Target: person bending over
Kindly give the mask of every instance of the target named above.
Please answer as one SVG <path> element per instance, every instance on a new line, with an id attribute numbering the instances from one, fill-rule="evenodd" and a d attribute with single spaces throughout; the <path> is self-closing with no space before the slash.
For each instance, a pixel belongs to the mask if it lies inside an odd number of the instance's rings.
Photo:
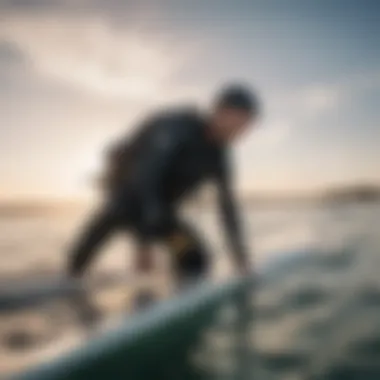
<path id="1" fill-rule="evenodd" d="M 231 247 L 232 257 L 236 268 L 243 273 L 249 271 L 249 259 L 241 232 L 241 224 L 232 185 L 229 152 L 231 145 L 255 123 L 259 114 L 259 102 L 253 91 L 245 85 L 233 84 L 223 88 L 217 95 L 210 113 L 202 113 L 193 108 L 174 108 L 155 113 L 143 121 L 135 136 L 121 141 L 118 151 L 118 174 L 106 201 L 91 218 L 71 250 L 67 270 L 71 277 L 81 277 L 93 260 L 95 255 L 114 232 L 120 229 L 128 231 L 145 247 L 157 242 L 165 245 L 169 252 L 178 281 L 197 278 L 207 275 L 209 267 L 209 256 L 202 239 L 190 224 L 180 218 L 178 209 L 184 200 L 206 182 L 213 181 L 219 193 L 219 204 Z"/>

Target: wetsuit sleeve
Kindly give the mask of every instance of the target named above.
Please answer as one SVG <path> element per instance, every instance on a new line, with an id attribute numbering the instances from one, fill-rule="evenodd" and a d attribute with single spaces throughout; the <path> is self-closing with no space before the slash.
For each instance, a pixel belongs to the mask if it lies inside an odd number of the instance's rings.
<path id="1" fill-rule="evenodd" d="M 236 202 L 236 197 L 233 191 L 231 175 L 229 164 L 225 157 L 218 166 L 216 179 L 217 179 L 219 198 L 219 205 L 222 217 L 228 236 L 234 257 L 235 263 L 241 267 L 248 265 L 248 257 L 245 246 L 243 242 L 241 221 L 238 214 L 238 210 Z"/>
<path id="2" fill-rule="evenodd" d="M 168 227 L 168 223 L 170 216 L 162 195 L 162 181 L 168 167 L 176 157 L 189 135 L 189 130 L 186 125 L 182 125 L 177 120 L 165 120 L 158 122 L 157 128 L 153 129 L 148 139 L 145 141 L 143 151 L 138 161 L 133 181 L 142 204 L 141 217 L 139 228 L 140 237 L 144 240 L 148 240 L 165 231 Z"/>

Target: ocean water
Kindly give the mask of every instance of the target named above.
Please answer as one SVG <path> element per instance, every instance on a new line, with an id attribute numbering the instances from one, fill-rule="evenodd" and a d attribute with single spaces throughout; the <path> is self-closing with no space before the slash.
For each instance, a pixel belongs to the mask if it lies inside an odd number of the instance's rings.
<path id="1" fill-rule="evenodd" d="M 326 207 L 313 206 L 300 208 L 292 207 L 255 208 L 251 206 L 243 207 L 243 216 L 245 227 L 245 235 L 251 252 L 257 262 L 267 259 L 267 255 L 279 251 L 287 251 L 302 246 L 335 244 L 338 239 L 348 232 L 347 227 L 349 223 L 356 222 L 354 214 L 371 214 L 371 209 L 359 206 L 351 205 L 344 209 L 332 210 Z M 52 272 L 59 272 L 66 261 L 68 249 L 87 219 L 87 215 L 91 215 L 91 209 L 84 209 L 69 215 L 36 215 L 28 217 L 21 215 L 14 216 L 0 217 L 0 253 L 2 259 L 0 265 L 0 280 Z M 228 255 L 225 234 L 215 211 L 199 207 L 184 216 L 193 222 L 205 240 L 210 252 L 214 257 L 217 263 Z M 126 271 L 130 268 L 133 252 L 130 239 L 119 232 L 109 242 L 94 265 L 93 271 Z"/>
<path id="2" fill-rule="evenodd" d="M 377 234 L 376 227 L 380 220 L 380 204 L 361 205 L 357 204 L 338 205 L 333 208 L 326 205 L 267 207 L 254 207 L 247 204 L 243 209 L 245 232 L 254 264 L 259 270 L 270 261 L 274 262 L 301 250 L 308 252 L 312 255 L 328 256 L 346 249 L 363 237 L 372 244 L 371 255 L 376 255 L 377 246 L 374 240 Z M 0 218 L 0 286 L 12 283 L 18 284 L 27 283 L 28 279 L 37 279 L 60 274 L 66 262 L 68 248 L 81 227 L 89 211 L 84 209 L 72 214 L 59 215 L 9 216 Z M 64 303 L 57 302 L 28 310 L 0 314 L 0 374 L 9 374 L 34 364 L 49 360 L 76 345 L 89 337 L 71 307 Z M 198 207 L 187 212 L 186 216 L 196 227 L 205 239 L 214 263 L 214 276 L 226 276 L 232 272 L 223 228 L 219 225 L 217 213 L 213 210 Z M 92 276 L 102 273 L 129 277 L 133 271 L 133 246 L 127 235 L 119 233 L 110 242 L 99 256 L 91 269 Z M 335 289 L 340 281 L 331 268 L 316 272 L 315 268 L 305 272 L 289 273 L 280 287 L 270 287 L 262 293 L 264 310 L 273 299 L 279 299 L 284 289 L 293 289 L 311 278 L 317 278 L 319 284 L 330 284 Z M 264 321 L 259 335 L 264 347 L 268 352 L 268 342 L 275 346 L 285 344 L 284 331 L 295 331 L 306 324 L 296 312 L 290 312 L 287 321 L 272 321 L 276 326 L 275 334 L 269 318 Z M 131 287 L 124 287 L 112 293 L 96 296 L 97 304 L 106 311 L 107 317 L 119 315 L 126 310 Z M 367 278 L 374 272 L 369 260 L 365 266 L 358 266 L 345 277 L 346 287 L 355 284 L 358 274 Z M 157 252 L 159 259 L 158 272 L 166 273 L 165 253 L 162 249 Z"/>

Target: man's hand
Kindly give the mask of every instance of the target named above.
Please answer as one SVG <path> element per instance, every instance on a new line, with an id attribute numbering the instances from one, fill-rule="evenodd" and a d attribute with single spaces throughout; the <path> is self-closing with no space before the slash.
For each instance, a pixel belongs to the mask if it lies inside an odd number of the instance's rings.
<path id="1" fill-rule="evenodd" d="M 251 265 L 250 264 L 248 259 L 247 261 L 245 254 L 244 256 L 238 259 L 235 264 L 236 269 L 239 274 L 244 276 L 249 275 L 252 271 Z"/>

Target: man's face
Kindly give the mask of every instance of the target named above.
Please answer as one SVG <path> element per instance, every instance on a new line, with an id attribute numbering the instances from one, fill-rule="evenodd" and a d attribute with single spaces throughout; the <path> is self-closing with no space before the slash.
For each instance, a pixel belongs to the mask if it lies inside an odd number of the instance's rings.
<path id="1" fill-rule="evenodd" d="M 224 107 L 217 109 L 214 115 L 213 121 L 216 137 L 224 142 L 233 142 L 245 132 L 250 124 L 254 122 L 255 118 L 248 111 L 236 108 L 228 107 Z"/>

